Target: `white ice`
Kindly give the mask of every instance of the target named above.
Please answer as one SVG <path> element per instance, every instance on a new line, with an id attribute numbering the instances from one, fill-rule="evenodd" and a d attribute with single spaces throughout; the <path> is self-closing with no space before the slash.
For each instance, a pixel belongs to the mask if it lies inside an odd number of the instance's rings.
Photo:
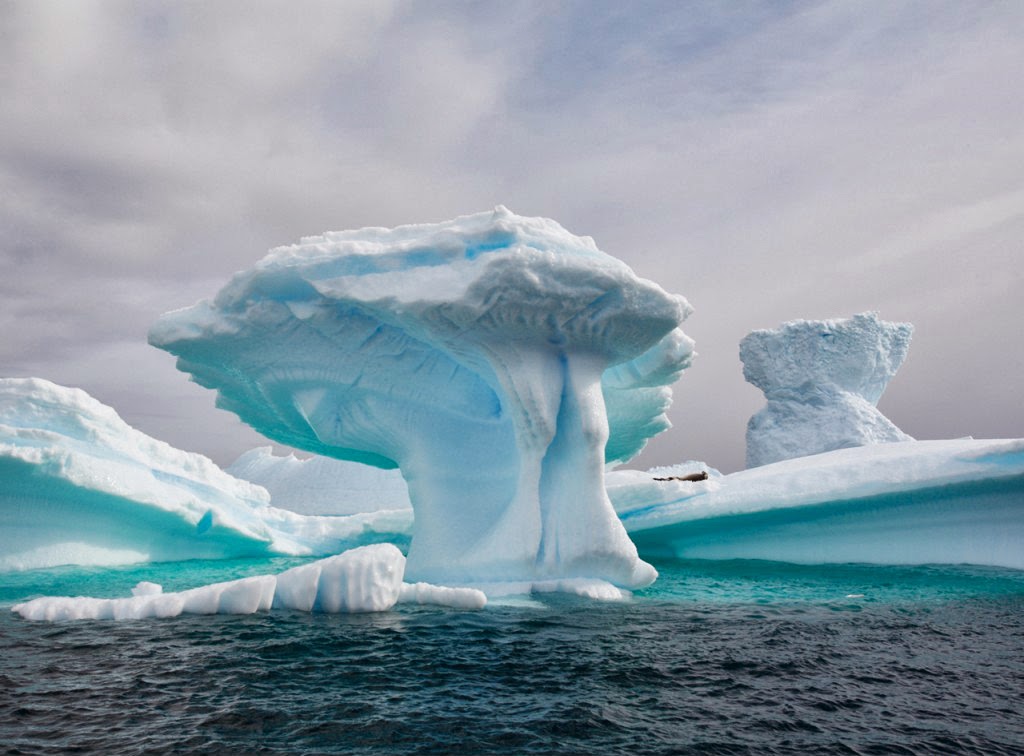
<path id="1" fill-rule="evenodd" d="M 242 455 L 224 471 L 234 476 L 261 486 L 267 490 L 275 507 L 303 514 L 318 515 L 347 515 L 378 512 L 382 510 L 407 510 L 411 507 L 406 483 L 397 469 L 387 470 L 369 465 L 317 456 L 299 460 L 294 454 L 275 456 L 270 446 L 250 450 Z"/>
<path id="2" fill-rule="evenodd" d="M 1024 568 L 1024 441 L 964 441 L 907 442 L 842 450 L 768 465 L 726 476 L 696 461 L 650 471 L 615 470 L 605 475 L 607 494 L 642 554 L 651 557 L 758 558 L 810 562 L 967 562 Z M 265 505 L 262 490 L 252 486 L 256 503 L 232 501 L 225 490 L 252 490 L 217 471 L 210 461 L 172 449 L 129 429 L 109 410 L 82 393 L 39 381 L 1 381 L 0 386 L 0 464 L 3 497 L 0 501 L 0 551 L 5 569 L 71 563 L 96 564 L 167 559 L 273 553 L 322 554 L 365 540 L 388 540 L 407 545 L 413 522 L 411 509 L 333 517 L 306 517 Z M 558 589 L 603 598 L 619 597 L 622 591 L 604 580 L 575 579 L 478 582 L 474 586 L 492 596 Z M 339 481 L 316 477 L 332 498 L 345 499 L 351 475 Z M 232 516 L 242 519 L 259 538 L 226 525 Z M 402 588 L 409 600 L 424 600 L 430 590 Z M 190 479 L 168 460 L 189 461 Z M 679 480 L 700 472 L 708 472 L 706 480 Z"/>
<path id="3" fill-rule="evenodd" d="M 12 611 L 29 620 L 133 619 L 174 617 L 183 614 L 249 614 L 277 609 L 289 609 L 309 612 L 338 613 L 387 611 L 400 602 L 449 606 L 464 609 L 480 609 L 486 604 L 486 597 L 479 591 L 467 588 L 454 588 L 420 583 L 412 585 L 404 583 L 405 557 L 394 545 L 377 544 L 349 550 L 339 555 L 300 566 L 275 575 L 262 575 L 165 594 L 159 585 L 147 582 L 137 585 L 129 598 L 108 599 L 84 597 L 41 597 L 12 606 Z"/>
<path id="4" fill-rule="evenodd" d="M 844 449 L 771 464 L 699 482 L 654 482 L 655 474 L 616 470 L 608 475 L 609 494 L 631 536 L 644 556 L 722 559 L 767 559 L 800 563 L 835 563 L 858 562 L 889 564 L 966 563 L 1024 569 L 1024 440 L 909 441 Z"/>
<path id="5" fill-rule="evenodd" d="M 911 324 L 880 321 L 876 313 L 863 313 L 848 319 L 814 321 L 802 320 L 791 321 L 774 330 L 761 330 L 750 333 L 739 343 L 745 378 L 764 392 L 768 404 L 750 419 L 747 430 L 747 468 L 843 448 L 912 439 L 875 408 L 885 389 L 905 359 L 913 330 Z"/>
<path id="6" fill-rule="evenodd" d="M 650 436 L 666 428 L 670 386 L 692 358 L 692 343 L 678 327 L 691 310 L 685 300 L 635 276 L 626 265 L 600 251 L 591 238 L 574 236 L 550 219 L 518 217 L 502 208 L 437 224 L 328 233 L 273 251 L 252 269 L 236 275 L 213 299 L 163 316 L 150 331 L 150 342 L 178 356 L 178 366 L 200 384 L 218 390 L 218 403 L 273 440 L 323 455 L 402 469 L 416 516 L 407 569 L 414 580 L 448 584 L 600 580 L 625 589 L 647 585 L 657 576 L 654 568 L 639 559 L 604 491 L 604 464 L 636 455 Z"/>
<path id="7" fill-rule="evenodd" d="M 310 517 L 270 506 L 267 490 L 225 473 L 206 457 L 176 449 L 127 425 L 116 413 L 81 390 L 62 387 L 41 379 L 0 379 L 0 571 L 70 564 L 110 565 L 138 562 L 222 558 L 271 554 L 326 555 L 368 542 L 404 538 L 412 521 L 409 511 L 365 513 L 344 517 Z"/>

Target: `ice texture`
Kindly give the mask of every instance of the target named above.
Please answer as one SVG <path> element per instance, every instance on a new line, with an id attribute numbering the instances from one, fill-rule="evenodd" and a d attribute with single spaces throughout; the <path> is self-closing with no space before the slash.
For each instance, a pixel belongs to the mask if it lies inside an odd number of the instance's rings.
<path id="1" fill-rule="evenodd" d="M 347 517 L 310 517 L 270 506 L 267 490 L 225 473 L 206 457 L 176 449 L 129 426 L 110 408 L 79 389 L 62 387 L 41 379 L 0 379 L 0 571 L 72 564 L 108 565 L 152 561 L 227 558 L 273 554 L 324 556 L 372 541 L 405 540 L 411 518 L 408 512 L 363 513 Z"/>
<path id="2" fill-rule="evenodd" d="M 627 459 L 639 451 L 650 436 L 668 427 L 669 386 L 692 359 L 692 343 L 679 328 L 691 309 L 686 301 L 637 276 L 624 264 L 600 251 L 591 238 L 572 235 L 552 220 L 520 217 L 500 208 L 438 224 L 327 233 L 272 251 L 252 269 L 238 274 L 211 300 L 163 316 L 150 331 L 150 342 L 178 356 L 178 366 L 200 384 L 218 390 L 218 403 L 271 439 L 325 456 L 402 469 L 416 515 L 407 571 L 418 582 L 466 584 L 585 578 L 629 588 L 650 584 L 657 572 L 639 559 L 603 488 L 605 462 Z"/>
<path id="3" fill-rule="evenodd" d="M 352 549 L 338 555 L 299 566 L 275 575 L 261 575 L 165 594 L 159 585 L 142 582 L 134 588 L 131 598 L 41 597 L 12 606 L 12 611 L 29 620 L 133 619 L 174 617 L 183 614 L 249 614 L 277 609 L 328 613 L 377 612 L 389 610 L 400 602 L 441 605 L 465 609 L 480 609 L 486 604 L 486 597 L 478 590 L 419 584 L 403 584 L 405 558 L 395 545 L 377 544 Z"/>
<path id="4" fill-rule="evenodd" d="M 740 343 L 740 355 L 746 380 L 763 391 L 768 404 L 749 420 L 746 437 L 748 468 L 788 459 L 849 447 L 912 440 L 877 409 L 877 402 L 906 357 L 913 330 L 912 324 L 880 321 L 876 313 L 861 313 L 849 319 L 812 321 L 794 320 L 775 329 L 750 332 Z"/>
<path id="5" fill-rule="evenodd" d="M 386 470 L 369 465 L 317 456 L 301 460 L 294 455 L 275 456 L 270 446 L 250 450 L 242 455 L 225 471 L 230 474 L 261 486 L 270 493 L 272 505 L 279 508 L 310 515 L 349 515 L 378 512 L 382 510 L 408 510 L 411 506 L 406 485 L 398 469 Z"/>
<path id="6" fill-rule="evenodd" d="M 962 440 L 908 441 L 845 449 L 779 462 L 695 483 L 653 481 L 654 474 L 618 470 L 608 474 L 609 491 L 624 524 L 643 555 L 649 558 L 766 559 L 799 563 L 839 563 L 858 562 L 888 564 L 966 563 L 1024 569 L 1024 440 Z"/>

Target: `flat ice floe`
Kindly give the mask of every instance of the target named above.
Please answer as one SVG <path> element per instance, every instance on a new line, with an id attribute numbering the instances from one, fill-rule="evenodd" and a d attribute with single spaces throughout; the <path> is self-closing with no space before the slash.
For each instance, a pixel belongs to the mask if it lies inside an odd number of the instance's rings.
<path id="1" fill-rule="evenodd" d="M 966 563 L 1024 569 L 1024 440 L 909 441 L 845 449 L 779 462 L 696 483 L 654 482 L 651 475 L 626 471 L 608 475 L 609 492 L 630 535 L 644 556 L 723 559 L 764 559 L 802 563 L 836 563 L 859 562 L 889 564 Z"/>
<path id="2" fill-rule="evenodd" d="M 405 481 L 397 469 L 388 470 L 359 463 L 319 456 L 301 459 L 292 454 L 280 456 L 274 454 L 270 446 L 253 449 L 242 454 L 225 472 L 263 487 L 270 493 L 273 505 L 278 508 L 309 515 L 349 515 L 379 512 L 383 510 L 409 510 L 411 506 Z"/>

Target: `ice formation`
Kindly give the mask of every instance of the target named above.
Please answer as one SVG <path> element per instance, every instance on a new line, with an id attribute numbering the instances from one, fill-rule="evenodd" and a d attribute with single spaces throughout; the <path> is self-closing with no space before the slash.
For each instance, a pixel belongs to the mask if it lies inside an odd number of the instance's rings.
<path id="1" fill-rule="evenodd" d="M 747 431 L 747 468 L 842 448 L 912 439 L 881 414 L 875 405 L 907 355 L 913 328 L 910 324 L 884 322 L 874 313 L 863 313 L 846 320 L 791 321 L 774 330 L 758 330 L 747 335 L 739 344 L 745 379 L 763 391 L 768 404 L 749 420 Z"/>
<path id="2" fill-rule="evenodd" d="M 270 493 L 272 505 L 279 508 L 310 515 L 350 515 L 388 510 L 409 510 L 410 504 L 407 487 L 398 469 L 387 470 L 363 464 L 319 456 L 301 460 L 293 454 L 285 456 L 275 456 L 270 446 L 250 450 L 238 458 L 225 472 L 261 486 Z"/>
<path id="3" fill-rule="evenodd" d="M 336 556 L 299 566 L 275 575 L 262 575 L 171 593 L 163 593 L 161 586 L 151 583 L 139 583 L 130 598 L 111 599 L 83 597 L 41 597 L 12 606 L 12 611 L 29 620 L 132 619 L 173 617 L 183 614 L 249 614 L 277 609 L 330 613 L 387 611 L 400 602 L 443 605 L 467 609 L 480 609 L 487 603 L 484 594 L 474 589 L 403 583 L 405 557 L 394 545 L 378 544 L 353 549 Z"/>
<path id="4" fill-rule="evenodd" d="M 62 387 L 41 379 L 0 379 L 0 571 L 70 564 L 121 564 L 137 562 L 240 557 L 269 554 L 326 555 L 369 542 L 405 539 L 411 517 L 405 512 L 364 513 L 347 517 L 307 517 L 270 506 L 267 490 L 227 474 L 206 457 L 182 451 L 130 427 L 111 409 L 80 390 Z"/>
<path id="5" fill-rule="evenodd" d="M 836 563 L 859 562 L 887 564 L 966 563 L 1024 569 L 1024 440 L 911 441 L 844 449 L 771 464 L 694 483 L 653 481 L 655 474 L 619 470 L 608 474 L 609 493 L 631 537 L 643 556 L 721 559 L 765 559 L 802 563 Z"/>
<path id="6" fill-rule="evenodd" d="M 640 559 L 608 500 L 603 483 L 604 464 L 633 456 L 651 435 L 664 429 L 671 385 L 692 357 L 692 343 L 678 328 L 691 309 L 684 299 L 634 275 L 626 265 L 600 251 L 591 238 L 574 236 L 550 219 L 518 217 L 502 207 L 441 224 L 330 233 L 271 251 L 254 269 L 236 275 L 213 299 L 163 316 L 150 331 L 150 342 L 178 356 L 178 366 L 198 383 L 218 390 L 218 403 L 273 440 L 327 456 L 402 469 L 416 515 L 407 571 L 417 580 L 449 584 L 599 580 L 627 588 L 650 584 L 657 572 Z"/>

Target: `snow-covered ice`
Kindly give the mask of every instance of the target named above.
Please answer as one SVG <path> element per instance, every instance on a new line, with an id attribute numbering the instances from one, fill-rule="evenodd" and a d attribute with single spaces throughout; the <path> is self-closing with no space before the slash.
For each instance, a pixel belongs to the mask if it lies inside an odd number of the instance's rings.
<path id="1" fill-rule="evenodd" d="M 631 536 L 644 556 L 722 559 L 766 559 L 803 563 L 835 563 L 858 562 L 889 564 L 966 563 L 1024 569 L 1024 440 L 960 440 L 910 441 L 844 449 L 775 463 L 695 483 L 670 482 L 654 483 L 652 474 L 617 470 L 608 476 L 609 491 Z"/>
<path id="2" fill-rule="evenodd" d="M 634 275 L 626 265 L 600 251 L 591 238 L 572 235 L 552 220 L 521 217 L 501 208 L 444 223 L 328 233 L 273 251 L 252 269 L 236 275 L 213 299 L 163 316 L 150 331 L 150 342 L 178 356 L 178 366 L 200 384 L 218 390 L 218 403 L 273 440 L 330 457 L 402 469 L 416 516 L 407 572 L 417 581 L 451 584 L 597 579 L 625 588 L 648 585 L 657 575 L 652 567 L 639 559 L 603 488 L 604 464 L 636 455 L 650 436 L 666 428 L 670 387 L 692 358 L 692 343 L 679 328 L 691 309 L 684 299 Z"/>
<path id="3" fill-rule="evenodd" d="M 84 597 L 41 597 L 12 606 L 13 611 L 28 620 L 133 619 L 174 617 L 183 614 L 250 614 L 279 608 L 311 612 L 334 613 L 387 611 L 400 602 L 439 605 L 465 609 L 480 609 L 487 603 L 484 594 L 474 589 L 403 583 L 406 557 L 392 544 L 377 544 L 353 549 L 332 557 L 296 567 L 275 575 L 261 575 L 165 594 L 159 585 L 142 582 L 133 589 L 132 597 L 112 599 Z"/>
<path id="4" fill-rule="evenodd" d="M 234 476 L 261 486 L 267 490 L 275 507 L 309 515 L 349 515 L 387 510 L 406 510 L 411 507 L 407 487 L 399 471 L 395 469 L 387 470 L 368 465 L 318 456 L 300 460 L 293 454 L 278 456 L 273 454 L 272 447 L 266 446 L 250 450 L 242 455 L 224 471 Z"/>
<path id="5" fill-rule="evenodd" d="M 913 331 L 911 324 L 880 321 L 876 313 L 861 313 L 852 318 L 816 321 L 798 320 L 785 323 L 777 329 L 752 331 L 739 344 L 745 379 L 764 392 L 768 404 L 750 419 L 747 430 L 747 468 L 837 449 L 911 439 L 875 407 L 885 389 L 905 359 Z"/>
<path id="6" fill-rule="evenodd" d="M 369 542 L 405 539 L 412 519 L 409 511 L 388 511 L 340 517 L 310 517 L 270 506 L 267 490 L 225 473 L 206 457 L 176 449 L 127 425 L 116 412 L 79 389 L 65 388 L 41 379 L 0 379 L 0 571 L 70 564 L 110 565 L 136 562 L 226 558 L 271 554 L 326 555 Z"/>

